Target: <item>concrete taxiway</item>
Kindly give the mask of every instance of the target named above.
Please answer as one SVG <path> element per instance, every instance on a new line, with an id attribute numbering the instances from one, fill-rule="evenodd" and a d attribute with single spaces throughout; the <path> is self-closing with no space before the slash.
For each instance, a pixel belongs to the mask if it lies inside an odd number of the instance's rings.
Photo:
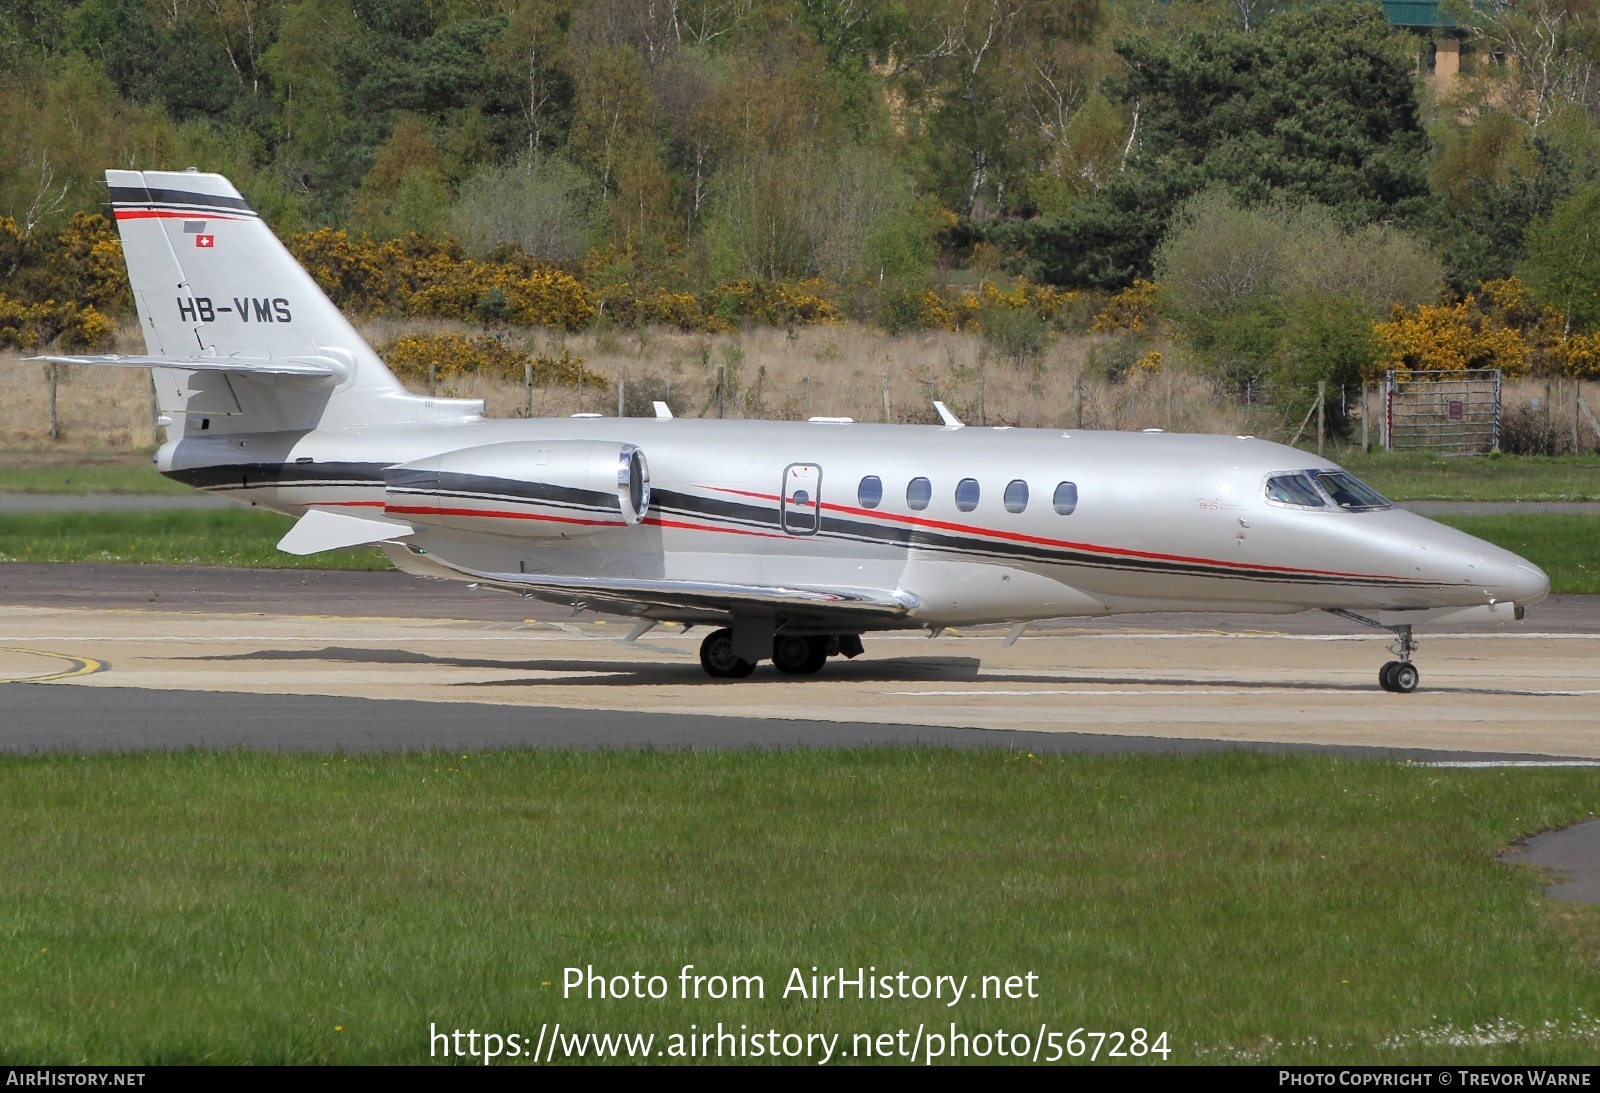
<path id="1" fill-rule="evenodd" d="M 442 746 L 820 746 L 916 742 L 1045 750 L 1193 750 L 1239 746 L 1437 759 L 1600 759 L 1600 598 L 1565 597 L 1537 606 L 1520 625 L 1455 627 L 1426 637 L 1418 659 L 1425 689 L 1409 696 L 1389 695 L 1375 686 L 1387 636 L 1320 613 L 1287 617 L 1153 616 L 1042 625 L 1007 649 L 998 629 L 941 636 L 876 635 L 857 661 L 832 660 L 820 676 L 796 680 L 764 667 L 746 682 L 711 681 L 697 666 L 698 633 L 662 626 L 631 645 L 622 640 L 630 624 L 391 573 L 321 573 L 140 566 L 0 565 L 0 682 L 0 749 L 16 751 L 236 745 L 352 749 Z"/>

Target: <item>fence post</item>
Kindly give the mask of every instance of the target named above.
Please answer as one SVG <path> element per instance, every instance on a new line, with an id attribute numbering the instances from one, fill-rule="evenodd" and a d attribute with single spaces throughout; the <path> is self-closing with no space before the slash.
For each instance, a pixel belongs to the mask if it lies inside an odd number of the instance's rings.
<path id="1" fill-rule="evenodd" d="M 1325 425 L 1326 380 L 1319 380 L 1317 392 L 1317 426 L 1318 430 L 1317 443 L 1317 455 L 1322 456 L 1324 451 Z"/>
<path id="2" fill-rule="evenodd" d="M 811 415 L 811 377 L 805 377 L 804 394 L 805 416 L 808 420 Z"/>
<path id="3" fill-rule="evenodd" d="M 430 362 L 428 368 L 429 397 L 433 397 L 436 395 L 436 363 Z"/>
<path id="4" fill-rule="evenodd" d="M 61 435 L 59 426 L 58 405 L 58 365 L 54 362 L 47 364 L 47 369 L 49 388 L 49 437 L 53 440 L 59 440 Z"/>
<path id="5" fill-rule="evenodd" d="M 1075 381 L 1075 402 L 1076 428 L 1081 430 L 1083 427 L 1083 381 L 1080 374 Z"/>
<path id="6" fill-rule="evenodd" d="M 1362 426 L 1361 441 L 1363 454 L 1370 452 L 1369 433 L 1369 394 L 1370 384 L 1363 378 L 1362 389 Z"/>
<path id="7" fill-rule="evenodd" d="M 525 403 L 525 418 L 532 418 L 533 414 L 533 363 L 531 359 L 524 361 Z"/>
<path id="8" fill-rule="evenodd" d="M 882 419 L 883 423 L 889 423 L 890 415 L 889 375 L 886 373 L 882 375 Z"/>
<path id="9" fill-rule="evenodd" d="M 621 365 L 618 387 L 617 400 L 617 416 L 620 418 L 624 416 L 625 400 L 625 391 L 627 379 L 627 372 L 626 365 Z"/>
<path id="10" fill-rule="evenodd" d="M 978 414 L 980 426 L 986 426 L 986 371 L 980 373 L 980 385 L 978 401 Z"/>
<path id="11" fill-rule="evenodd" d="M 1572 442 L 1572 450 L 1574 455 L 1579 454 L 1580 446 L 1580 417 L 1581 395 L 1581 380 L 1575 379 L 1574 396 L 1574 405 Z"/>

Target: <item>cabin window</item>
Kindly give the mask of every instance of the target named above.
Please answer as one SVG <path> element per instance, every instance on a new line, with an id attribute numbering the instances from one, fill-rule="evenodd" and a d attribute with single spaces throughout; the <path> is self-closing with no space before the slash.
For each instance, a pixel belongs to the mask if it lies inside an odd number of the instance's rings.
<path id="1" fill-rule="evenodd" d="M 1061 515 L 1071 515 L 1075 510 L 1078 500 L 1078 490 L 1075 483 L 1068 481 L 1063 481 L 1056 486 L 1053 496 L 1053 505 L 1056 512 Z"/>
<path id="2" fill-rule="evenodd" d="M 866 476 L 861 481 L 858 487 L 858 501 L 862 508 L 875 509 L 880 505 L 883 495 L 883 488 L 881 480 L 878 476 Z"/>
<path id="3" fill-rule="evenodd" d="M 1391 507 L 1391 502 L 1367 485 L 1345 472 L 1317 472 L 1316 478 L 1331 499 L 1340 507 L 1349 511 L 1363 511 Z"/>
<path id="4" fill-rule="evenodd" d="M 956 507 L 959 511 L 968 512 L 975 510 L 978 505 L 980 497 L 980 486 L 976 479 L 964 478 L 956 485 L 955 496 Z"/>
<path id="5" fill-rule="evenodd" d="M 1026 509 L 1029 497 L 1029 490 L 1026 482 L 1022 480 L 1012 480 L 1006 487 L 1003 498 L 1005 510 L 1012 513 L 1021 513 Z"/>
<path id="6" fill-rule="evenodd" d="M 1313 508 L 1326 507 L 1323 499 L 1309 478 L 1303 474 L 1287 474 L 1270 477 L 1266 482 L 1265 492 L 1267 500 L 1290 506 Z"/>
<path id="7" fill-rule="evenodd" d="M 907 487 L 906 496 L 907 504 L 911 509 L 920 511 L 927 508 L 931 500 L 932 492 L 930 480 L 924 477 L 918 477 L 911 480 Z"/>

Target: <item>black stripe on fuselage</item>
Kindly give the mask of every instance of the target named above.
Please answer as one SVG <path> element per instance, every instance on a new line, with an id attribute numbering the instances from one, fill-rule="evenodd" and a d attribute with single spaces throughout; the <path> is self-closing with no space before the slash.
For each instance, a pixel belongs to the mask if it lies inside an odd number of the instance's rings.
<path id="1" fill-rule="evenodd" d="M 858 518 L 829 515 L 824 513 L 820 535 L 872 546 L 922 550 L 1003 561 L 1026 561 L 1104 570 L 1212 577 L 1282 584 L 1358 584 L 1370 586 L 1433 586 L 1451 583 L 1372 575 L 1350 576 L 1229 566 L 1200 560 L 1193 562 L 1106 554 L 1072 548 L 986 539 L 976 534 L 872 523 Z M 386 472 L 399 491 L 412 494 L 604 507 L 606 511 L 620 511 L 620 500 L 612 494 L 488 477 L 419 471 L 391 472 L 387 464 L 329 462 L 313 464 L 231 464 L 163 472 L 170 478 L 201 489 L 242 489 L 332 486 L 353 487 L 383 487 Z M 652 510 L 693 518 L 710 519 L 764 531 L 782 530 L 777 506 L 703 496 L 659 487 L 652 494 Z M 444 482 L 473 488 L 442 490 Z M 399 484 L 416 480 L 417 487 Z"/>
<path id="2" fill-rule="evenodd" d="M 825 509 L 820 533 L 828 537 L 871 545 L 1013 561 L 1028 561 L 1108 570 L 1230 578 L 1273 583 L 1318 584 L 1357 584 L 1383 586 L 1414 586 L 1420 583 L 1403 578 L 1368 575 L 1352 576 L 1234 566 L 1201 560 L 1187 561 L 1113 554 L 1041 544 L 987 539 L 978 534 L 896 525 L 881 525 L 856 518 L 828 515 Z M 781 521 L 776 507 L 658 489 L 652 494 L 658 508 L 686 516 L 715 519 L 763 530 L 779 529 Z"/>
<path id="3" fill-rule="evenodd" d="M 616 494 L 546 483 L 512 480 L 495 477 L 421 470 L 391 470 L 384 477 L 388 490 L 414 495 L 445 496 L 505 501 L 515 504 L 539 503 L 620 512 L 622 503 Z"/>
<path id="4" fill-rule="evenodd" d="M 281 488 L 295 486 L 345 486 L 382 488 L 384 473 L 390 465 L 381 463 L 328 462 L 324 463 L 263 463 L 215 464 L 202 467 L 176 468 L 163 472 L 164 476 L 198 489 Z"/>

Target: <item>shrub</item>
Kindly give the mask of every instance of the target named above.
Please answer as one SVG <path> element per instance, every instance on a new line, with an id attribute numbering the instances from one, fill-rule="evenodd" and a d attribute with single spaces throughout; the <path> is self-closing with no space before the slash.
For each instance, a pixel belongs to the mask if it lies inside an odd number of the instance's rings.
<path id="1" fill-rule="evenodd" d="M 417 383 L 427 383 L 431 364 L 437 381 L 456 380 L 470 375 L 522 381 L 527 364 L 532 363 L 534 384 L 577 385 L 581 380 L 587 386 L 603 388 L 610 385 L 605 377 L 583 367 L 584 359 L 564 350 L 559 358 L 547 354 L 533 355 L 515 349 L 492 337 L 469 337 L 454 333 L 405 335 L 379 346 L 380 353 L 398 377 Z"/>

